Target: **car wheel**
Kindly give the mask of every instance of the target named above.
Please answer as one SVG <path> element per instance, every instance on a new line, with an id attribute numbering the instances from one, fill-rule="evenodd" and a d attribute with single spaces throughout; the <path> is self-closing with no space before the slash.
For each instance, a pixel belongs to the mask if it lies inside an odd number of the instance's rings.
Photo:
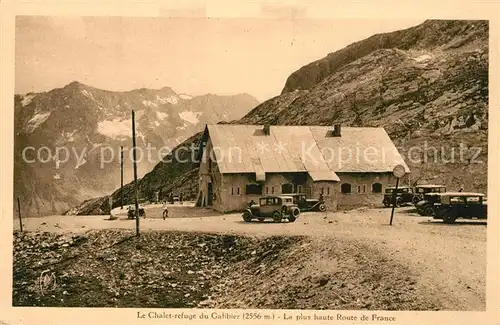
<path id="1" fill-rule="evenodd" d="M 384 198 L 383 203 L 385 207 L 389 207 L 390 205 L 390 200 L 389 199 L 385 199 Z"/>
<path id="2" fill-rule="evenodd" d="M 275 211 L 272 216 L 274 222 L 279 223 L 281 223 L 282 219 L 282 215 L 280 211 Z"/>
<path id="3" fill-rule="evenodd" d="M 289 222 L 295 222 L 296 218 L 295 216 L 291 215 L 288 217 Z"/>
<path id="4" fill-rule="evenodd" d="M 434 216 L 434 210 L 432 206 L 430 205 L 426 205 L 424 208 L 423 212 L 425 216 Z"/>
<path id="5" fill-rule="evenodd" d="M 325 204 L 320 204 L 318 207 L 319 211 L 322 212 L 326 211 L 326 207 Z"/>
<path id="6" fill-rule="evenodd" d="M 412 203 L 415 205 L 422 200 L 418 197 L 416 195 L 414 198 L 413 196 Z"/>
<path id="7" fill-rule="evenodd" d="M 397 199 L 396 197 L 396 202 L 395 202 L 397 207 L 401 207 L 402 203 L 402 198 L 398 197 Z"/>
<path id="8" fill-rule="evenodd" d="M 246 210 L 243 214 L 243 220 L 246 222 L 250 222 L 252 219 L 252 215 L 247 211 Z"/>

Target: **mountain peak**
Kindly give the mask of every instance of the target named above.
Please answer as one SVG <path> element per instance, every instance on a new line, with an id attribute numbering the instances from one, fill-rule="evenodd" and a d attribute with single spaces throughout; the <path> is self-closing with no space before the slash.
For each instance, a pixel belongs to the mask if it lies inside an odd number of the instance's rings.
<path id="1" fill-rule="evenodd" d="M 73 81 L 65 86 L 64 88 L 83 88 L 81 87 L 85 88 L 87 87 L 86 85 L 80 82 L 75 80 L 76 81 Z"/>

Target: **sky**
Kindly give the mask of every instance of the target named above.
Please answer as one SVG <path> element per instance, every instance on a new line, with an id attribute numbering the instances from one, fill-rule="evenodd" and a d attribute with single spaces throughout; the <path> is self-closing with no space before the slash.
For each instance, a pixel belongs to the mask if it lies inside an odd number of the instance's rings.
<path id="1" fill-rule="evenodd" d="M 93 87 L 117 91 L 124 91 L 140 88 L 158 89 L 167 86 L 179 93 L 198 95 L 209 93 L 221 95 L 248 93 L 262 101 L 279 95 L 289 75 L 301 67 L 348 45 L 378 33 L 394 31 L 417 25 L 424 20 L 344 20 L 310 19 L 236 18 L 184 18 L 124 17 L 18 16 L 16 20 L 15 93 L 39 92 L 61 87 L 75 80 Z"/>

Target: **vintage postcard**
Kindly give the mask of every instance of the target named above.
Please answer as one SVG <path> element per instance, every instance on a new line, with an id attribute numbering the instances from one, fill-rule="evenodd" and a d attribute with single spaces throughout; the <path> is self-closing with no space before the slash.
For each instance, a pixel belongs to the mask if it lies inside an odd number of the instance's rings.
<path id="1" fill-rule="evenodd" d="M 2 324 L 185 323 L 219 321 L 251 324 L 416 323 L 499 323 L 498 276 L 498 190 L 496 185 L 498 96 L 498 5 L 467 2 L 415 7 L 394 2 L 367 3 L 263 2 L 121 3 L 2 2 L 2 184 Z"/>

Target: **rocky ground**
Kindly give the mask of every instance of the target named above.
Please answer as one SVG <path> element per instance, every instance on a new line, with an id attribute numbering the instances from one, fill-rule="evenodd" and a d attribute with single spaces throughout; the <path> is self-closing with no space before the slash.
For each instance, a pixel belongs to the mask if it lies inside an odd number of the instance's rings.
<path id="1" fill-rule="evenodd" d="M 58 216 L 25 219 L 24 234 L 14 233 L 14 280 L 13 305 L 20 306 L 182 307 L 301 309 L 437 310 L 484 310 L 486 299 L 486 223 L 477 221 L 463 221 L 451 226 L 418 216 L 408 207 L 396 211 L 393 227 L 388 226 L 388 209 L 363 209 L 332 213 L 304 213 L 296 223 L 244 223 L 239 214 L 189 217 L 190 210 L 203 211 L 189 206 L 172 209 L 171 217 L 163 221 L 159 207 L 146 206 L 147 218 L 141 220 L 141 237 L 135 238 L 134 222 L 119 214 L 117 220 L 109 221 L 102 216 Z"/>
<path id="2" fill-rule="evenodd" d="M 14 246 L 14 281 L 13 304 L 17 306 L 74 306 L 101 307 L 163 307 L 167 308 L 186 307 L 194 307 L 212 297 L 214 290 L 226 287 L 221 281 L 230 271 L 232 265 L 265 257 L 271 252 L 276 255 L 300 239 L 279 237 L 262 240 L 241 237 L 186 233 L 149 231 L 136 238 L 134 232 L 125 230 L 91 230 L 83 234 L 58 234 L 46 232 L 15 233 Z"/>

